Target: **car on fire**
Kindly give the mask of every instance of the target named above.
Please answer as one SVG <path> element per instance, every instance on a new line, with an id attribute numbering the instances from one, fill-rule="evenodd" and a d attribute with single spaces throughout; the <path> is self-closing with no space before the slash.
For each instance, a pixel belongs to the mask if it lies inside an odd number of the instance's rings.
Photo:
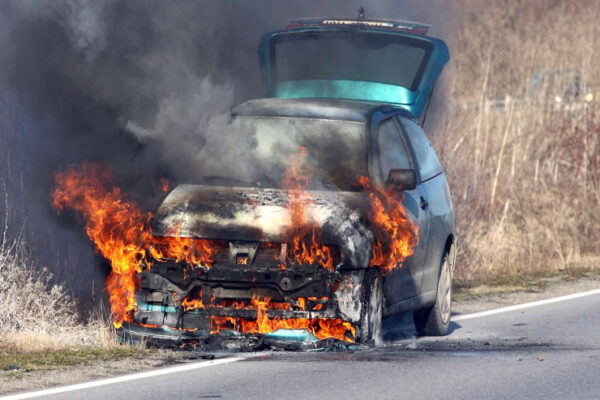
<path id="1" fill-rule="evenodd" d="M 153 258 L 141 272 L 135 315 L 119 331 L 123 337 L 183 341 L 219 337 L 224 338 L 255 337 L 260 341 L 288 342 L 330 338 L 369 344 L 381 343 L 383 318 L 402 312 L 413 312 L 416 328 L 421 335 L 445 335 L 449 330 L 452 296 L 452 278 L 457 248 L 453 211 L 446 175 L 421 125 L 435 83 L 449 57 L 445 42 L 425 35 L 428 26 L 414 22 L 357 19 L 316 19 L 295 21 L 284 30 L 264 34 L 258 51 L 267 97 L 248 101 L 233 108 L 231 129 L 224 133 L 230 146 L 229 162 L 201 173 L 198 184 L 181 184 L 169 193 L 154 216 L 153 235 L 158 239 Z M 393 230 L 405 254 L 398 257 L 389 238 L 378 238 L 376 211 L 386 208 L 392 215 L 378 226 Z M 186 246 L 187 259 L 164 256 L 169 252 L 159 247 L 162 239 L 165 246 Z"/>

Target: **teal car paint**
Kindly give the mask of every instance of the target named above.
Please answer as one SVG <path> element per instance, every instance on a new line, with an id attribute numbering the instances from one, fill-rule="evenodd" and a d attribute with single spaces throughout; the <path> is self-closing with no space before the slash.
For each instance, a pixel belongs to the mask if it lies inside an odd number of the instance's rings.
<path id="1" fill-rule="evenodd" d="M 405 88 L 400 86 L 376 82 L 345 80 L 304 80 L 300 81 L 288 81 L 277 84 L 273 92 L 273 97 L 286 98 L 328 98 L 351 99 L 357 97 L 361 100 L 376 102 L 391 102 L 388 100 L 393 99 L 396 104 L 409 105 L 415 103 L 415 93 Z"/>
<path id="2" fill-rule="evenodd" d="M 427 25 L 395 21 L 370 21 L 330 19 L 294 21 L 287 29 L 264 34 L 259 45 L 260 66 L 267 97 L 282 98 L 319 98 L 353 100 L 384 103 L 405 108 L 414 119 L 421 117 L 442 71 L 449 58 L 448 48 L 442 40 L 425 35 Z"/>

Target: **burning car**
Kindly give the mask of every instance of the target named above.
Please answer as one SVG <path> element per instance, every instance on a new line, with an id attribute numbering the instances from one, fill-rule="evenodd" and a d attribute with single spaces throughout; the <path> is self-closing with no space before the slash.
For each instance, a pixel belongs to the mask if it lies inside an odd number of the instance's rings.
<path id="1" fill-rule="evenodd" d="M 406 311 L 414 312 L 416 326 L 422 335 L 444 335 L 448 330 L 451 310 L 452 278 L 457 243 L 450 195 L 443 168 L 419 123 L 437 79 L 449 56 L 444 42 L 424 35 L 428 27 L 418 23 L 356 19 L 297 20 L 285 30 L 266 34 L 261 42 L 259 55 L 268 98 L 252 100 L 235 107 L 227 134 L 231 159 L 199 173 L 198 184 L 180 184 L 168 194 L 154 216 L 131 210 L 116 191 L 103 189 L 102 174 L 89 183 L 87 167 L 58 175 L 54 203 L 58 208 L 73 207 L 86 218 L 86 231 L 114 268 L 108 282 L 114 321 L 122 337 L 173 340 L 201 340 L 208 337 L 251 337 L 276 341 L 327 339 L 374 344 L 381 342 L 383 317 Z M 108 224 L 114 212 L 129 214 L 127 233 Z"/>

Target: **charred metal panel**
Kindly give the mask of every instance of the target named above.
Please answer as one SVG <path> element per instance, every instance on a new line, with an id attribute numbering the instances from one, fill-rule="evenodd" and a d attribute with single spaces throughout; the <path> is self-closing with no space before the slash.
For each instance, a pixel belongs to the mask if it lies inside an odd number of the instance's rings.
<path id="1" fill-rule="evenodd" d="M 288 209 L 289 195 L 286 191 L 276 189 L 238 188 L 195 185 L 181 185 L 171 192 L 160 207 L 154 220 L 153 231 L 155 235 L 229 240 L 234 242 L 233 247 L 247 246 L 247 248 L 238 250 L 254 259 L 256 242 L 284 242 L 292 220 Z M 321 228 L 322 244 L 339 246 L 343 262 L 342 268 L 349 269 L 367 268 L 369 262 L 370 250 L 373 240 L 372 235 L 365 226 L 366 214 L 369 208 L 369 198 L 365 193 L 343 192 L 313 191 L 306 211 L 309 224 L 313 224 Z"/>
<path id="2" fill-rule="evenodd" d="M 177 294 L 179 299 L 185 297 L 196 287 L 202 288 L 204 294 L 224 298 L 250 299 L 254 294 L 263 297 L 269 297 L 273 300 L 288 300 L 300 297 L 328 297 L 333 295 L 336 280 L 339 280 L 339 273 L 328 271 L 319 266 L 314 265 L 290 266 L 284 270 L 262 266 L 251 266 L 230 265 L 215 267 L 201 274 L 196 273 L 195 276 L 183 279 L 180 274 L 166 268 L 153 267 L 150 271 L 143 271 L 141 275 L 141 288 L 145 291 L 163 291 Z"/>
<path id="3" fill-rule="evenodd" d="M 153 232 L 159 236 L 174 236 L 247 241 L 263 241 L 280 242 L 285 240 L 285 234 L 291 223 L 289 208 L 289 194 L 284 190 L 232 187 L 223 187 L 196 185 L 180 185 L 170 193 L 159 208 L 154 219 Z M 309 192 L 311 204 L 306 209 L 308 223 L 323 227 L 323 244 L 336 244 L 335 231 L 352 211 L 365 212 L 368 208 L 368 196 L 363 193 L 319 191 Z M 325 230 L 327 224 L 330 228 Z"/>
<path id="4" fill-rule="evenodd" d="M 342 257 L 343 263 L 340 269 L 363 269 L 368 267 L 370 262 L 372 245 L 374 240 L 372 232 L 366 228 L 361 222 L 358 213 L 352 213 L 339 227 L 336 233 L 339 242 L 339 247 L 342 253 Z"/>
<path id="5" fill-rule="evenodd" d="M 363 278 L 364 276 L 365 270 L 360 270 L 356 271 L 351 271 L 343 273 L 338 290 L 335 294 L 335 298 L 337 301 L 339 312 L 343 319 L 356 323 L 360 319 L 362 304 L 360 298 Z"/>

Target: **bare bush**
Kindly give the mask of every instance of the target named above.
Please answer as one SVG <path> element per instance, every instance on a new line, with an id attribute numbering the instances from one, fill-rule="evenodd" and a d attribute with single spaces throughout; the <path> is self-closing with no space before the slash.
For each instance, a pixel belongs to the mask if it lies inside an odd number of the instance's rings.
<path id="1" fill-rule="evenodd" d="M 61 348 L 76 345 L 91 345 L 109 347 L 117 344 L 114 332 L 108 319 L 101 315 L 92 315 L 84 324 L 72 298 L 61 285 L 51 283 L 52 275 L 45 269 L 34 268 L 28 259 L 20 253 L 23 244 L 15 241 L 10 247 L 0 246 L 0 316 L 0 347 L 9 347 L 14 351 L 36 351 Z"/>
<path id="2" fill-rule="evenodd" d="M 442 131 L 435 135 L 434 142 L 446 166 L 451 186 L 461 244 L 460 260 L 456 273 L 458 284 L 465 284 L 513 275 L 545 274 L 571 268 L 598 268 L 600 248 L 600 180 L 600 71 L 597 67 L 600 55 L 593 46 L 600 34 L 600 28 L 596 22 L 600 14 L 600 3 L 596 1 L 566 2 L 523 2 L 465 0 L 457 2 L 464 19 L 452 36 L 453 61 L 447 73 L 446 113 Z"/>
<path id="3" fill-rule="evenodd" d="M 51 274 L 45 269 L 35 269 L 30 266 L 27 261 L 17 254 L 21 244 L 17 243 L 0 253 L 0 309 L 4 310 L 0 316 L 0 322 L 4 333 L 13 333 L 21 331 L 35 331 L 52 333 L 60 329 L 73 327 L 77 322 L 77 314 L 71 299 L 62 286 L 50 284 Z"/>
<path id="4" fill-rule="evenodd" d="M 4 201 L 0 203 L 2 212 L 0 223 L 3 228 L 0 235 L 0 311 L 0 349 L 9 349 L 13 351 L 38 351 L 68 347 L 76 345 L 91 345 L 109 347 L 116 345 L 117 341 L 109 317 L 100 313 L 92 315 L 84 321 L 76 306 L 76 302 L 60 284 L 52 283 L 52 275 L 47 269 L 38 267 L 28 254 L 25 241 L 20 237 L 10 237 L 8 230 L 9 209 L 8 194 L 4 189 Z"/>

